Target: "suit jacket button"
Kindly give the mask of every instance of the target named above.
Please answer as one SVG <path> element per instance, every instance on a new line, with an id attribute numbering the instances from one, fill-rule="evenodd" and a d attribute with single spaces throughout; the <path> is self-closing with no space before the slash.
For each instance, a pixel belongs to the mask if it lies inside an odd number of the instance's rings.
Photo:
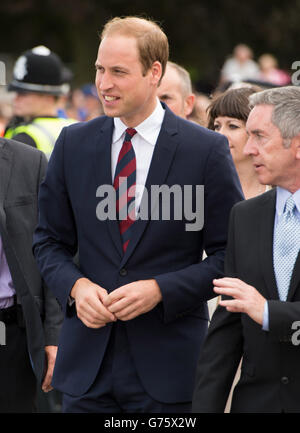
<path id="1" fill-rule="evenodd" d="M 122 268 L 119 272 L 120 276 L 126 276 L 127 274 L 127 270 L 124 268 Z"/>
<path id="2" fill-rule="evenodd" d="M 290 382 L 289 381 L 288 377 L 285 377 L 285 376 L 281 378 L 281 383 L 285 385 L 286 385 Z"/>

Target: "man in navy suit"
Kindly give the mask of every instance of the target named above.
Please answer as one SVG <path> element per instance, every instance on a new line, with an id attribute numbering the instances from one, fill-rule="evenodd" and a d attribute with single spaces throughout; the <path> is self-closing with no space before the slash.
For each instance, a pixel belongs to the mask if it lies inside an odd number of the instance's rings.
<path id="1" fill-rule="evenodd" d="M 157 99 L 156 92 L 168 60 L 168 41 L 163 31 L 153 22 L 135 16 L 110 20 L 103 29 L 96 64 L 96 85 L 106 116 L 65 128 L 56 143 L 39 197 L 40 217 L 34 240 L 34 251 L 41 272 L 48 286 L 52 288 L 65 313 L 52 385 L 64 393 L 63 410 L 69 412 L 186 412 L 190 410 L 197 358 L 207 330 L 208 317 L 206 301 L 213 297 L 212 280 L 223 275 L 223 263 L 229 213 L 232 205 L 243 198 L 226 139 L 222 136 L 176 116 Z M 134 194 L 125 191 L 125 205 L 133 210 L 134 217 L 120 218 L 121 188 L 120 173 L 124 173 L 125 183 L 134 187 Z M 110 206 L 116 189 L 118 200 Z M 202 262 L 203 249 L 208 257 Z M 73 258 L 78 250 L 78 264 Z M 161 188 L 162 194 L 151 194 Z M 108 188 L 106 196 L 102 187 Z"/>

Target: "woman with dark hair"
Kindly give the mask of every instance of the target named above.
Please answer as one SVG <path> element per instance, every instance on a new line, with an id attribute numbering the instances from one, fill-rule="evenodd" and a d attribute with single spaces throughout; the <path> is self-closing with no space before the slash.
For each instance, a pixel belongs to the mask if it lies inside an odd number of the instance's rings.
<path id="1" fill-rule="evenodd" d="M 246 127 L 246 123 L 250 110 L 248 97 L 259 90 L 254 87 L 243 87 L 240 88 L 228 90 L 215 98 L 208 107 L 208 128 L 219 132 L 227 137 L 232 157 L 238 173 L 244 194 L 246 199 L 256 196 L 266 191 L 270 187 L 260 184 L 253 166 L 251 157 L 244 155 L 243 150 L 248 138 Z"/>

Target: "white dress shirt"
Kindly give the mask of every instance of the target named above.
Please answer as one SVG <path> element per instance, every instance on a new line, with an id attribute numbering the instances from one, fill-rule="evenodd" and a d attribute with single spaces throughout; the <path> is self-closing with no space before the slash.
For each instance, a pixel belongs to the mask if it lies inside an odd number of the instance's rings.
<path id="1" fill-rule="evenodd" d="M 165 111 L 160 103 L 158 99 L 157 101 L 156 107 L 150 116 L 137 126 L 134 128 L 137 132 L 131 139 L 136 158 L 136 189 L 135 206 L 137 210 L 140 204 L 147 177 L 157 139 L 159 134 L 164 117 Z M 125 136 L 125 131 L 128 127 L 124 124 L 120 118 L 114 118 L 114 129 L 112 138 L 111 155 L 112 180 L 114 177 L 118 158 Z"/>

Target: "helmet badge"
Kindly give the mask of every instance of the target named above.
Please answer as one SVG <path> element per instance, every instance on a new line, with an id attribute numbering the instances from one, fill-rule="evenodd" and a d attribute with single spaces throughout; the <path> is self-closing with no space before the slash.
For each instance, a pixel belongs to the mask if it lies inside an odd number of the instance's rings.
<path id="1" fill-rule="evenodd" d="M 14 77 L 18 80 L 23 80 L 24 78 L 27 74 L 27 58 L 24 56 L 20 56 L 16 62 L 13 72 Z"/>

